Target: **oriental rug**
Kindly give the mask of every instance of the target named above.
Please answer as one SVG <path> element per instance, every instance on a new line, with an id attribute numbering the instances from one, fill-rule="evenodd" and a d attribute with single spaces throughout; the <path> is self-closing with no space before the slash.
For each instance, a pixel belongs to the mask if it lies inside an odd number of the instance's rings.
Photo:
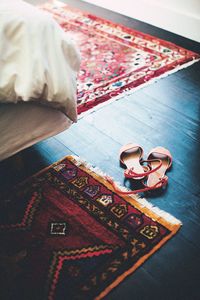
<path id="1" fill-rule="evenodd" d="M 82 113 L 99 105 L 106 101 L 112 101 L 129 93 L 133 90 L 167 75 L 191 64 L 199 58 L 198 54 L 192 52 L 182 48 L 174 44 L 112 22 L 98 17 L 86 12 L 78 10 L 58 1 L 54 1 L 54 4 L 48 3 L 42 6 L 43 9 L 51 13 L 64 30 L 72 37 L 80 48 L 82 59 L 81 67 L 78 78 L 78 114 Z"/>
<path id="2" fill-rule="evenodd" d="M 153 206 L 145 200 L 136 196 L 120 196 L 113 191 L 111 186 L 99 171 L 93 169 L 76 157 L 68 156 L 28 179 L 11 190 L 0 196 L 0 242 L 1 246 L 0 253 L 0 271 L 5 271 L 1 279 L 1 284 L 7 275 L 10 282 L 9 287 L 10 299 L 31 300 L 80 300 L 101 299 L 136 269 L 179 230 L 181 223 L 177 219 Z"/>

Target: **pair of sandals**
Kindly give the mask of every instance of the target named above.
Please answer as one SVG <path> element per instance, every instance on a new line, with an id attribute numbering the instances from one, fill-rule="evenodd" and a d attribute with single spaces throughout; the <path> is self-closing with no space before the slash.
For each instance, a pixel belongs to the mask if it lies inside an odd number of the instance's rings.
<path id="1" fill-rule="evenodd" d="M 135 143 L 131 143 L 122 147 L 120 151 L 120 163 L 126 167 L 124 174 L 125 178 L 137 180 L 142 180 L 143 188 L 132 191 L 127 191 L 127 192 L 119 190 L 110 178 L 107 179 L 113 186 L 116 191 L 121 194 L 136 194 L 134 193 L 144 192 L 152 190 L 159 189 L 167 185 L 168 181 L 168 177 L 164 174 L 168 171 L 172 164 L 172 156 L 169 150 L 163 147 L 157 147 L 151 150 L 147 157 L 147 160 L 143 160 L 143 150 L 141 146 Z"/>

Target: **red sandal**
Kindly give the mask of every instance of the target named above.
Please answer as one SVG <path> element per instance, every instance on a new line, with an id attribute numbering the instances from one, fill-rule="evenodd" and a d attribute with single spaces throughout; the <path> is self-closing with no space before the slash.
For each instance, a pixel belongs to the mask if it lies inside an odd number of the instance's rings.
<path id="1" fill-rule="evenodd" d="M 165 174 L 167 170 L 171 167 L 172 163 L 172 157 L 170 151 L 165 148 L 161 147 L 157 147 L 153 149 L 152 149 L 148 156 L 148 158 L 146 162 L 148 163 L 149 171 L 145 172 L 144 174 L 150 176 L 148 176 L 146 184 L 142 181 L 144 188 L 139 189 L 132 191 L 122 191 L 118 188 L 110 177 L 105 177 L 108 181 L 113 187 L 116 192 L 126 195 L 153 190 L 166 186 L 168 181 L 168 177 Z M 126 178 L 131 178 L 135 179 L 135 176 L 140 175 L 142 175 L 142 173 L 138 174 L 135 175 L 135 171 L 132 177 L 130 171 L 129 173 L 130 176 L 125 175 Z"/>

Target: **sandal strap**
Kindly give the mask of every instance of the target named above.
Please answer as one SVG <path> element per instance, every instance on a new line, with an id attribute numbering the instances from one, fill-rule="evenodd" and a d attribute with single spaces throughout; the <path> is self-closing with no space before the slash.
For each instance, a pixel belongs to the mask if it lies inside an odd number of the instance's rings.
<path id="1" fill-rule="evenodd" d="M 143 183 L 143 185 L 146 187 L 142 189 L 140 190 L 147 191 L 148 191 L 163 187 L 167 185 L 168 181 L 168 178 L 165 174 L 155 185 L 151 186 L 147 186 L 147 185 Z"/>
<path id="2" fill-rule="evenodd" d="M 115 192 L 116 192 L 123 195 L 129 195 L 152 190 L 166 186 L 168 181 L 168 177 L 166 176 L 165 176 L 158 181 L 155 185 L 148 187 L 148 186 L 144 184 L 145 188 L 139 189 L 132 191 L 123 191 L 118 188 L 114 182 L 110 177 L 106 176 L 106 180 L 111 184 Z"/>
<path id="3" fill-rule="evenodd" d="M 145 162 L 149 163 L 150 162 L 158 161 L 159 163 L 160 164 L 156 167 L 152 169 L 150 169 L 149 165 L 148 168 L 150 170 L 142 173 L 138 173 L 134 172 L 134 167 L 129 169 L 127 169 L 124 171 L 124 175 L 125 177 L 131 179 L 129 178 L 134 178 L 146 176 L 156 171 L 161 167 L 162 163 L 163 162 L 159 159 L 152 159 L 150 160 L 143 160 L 142 163 Z"/>

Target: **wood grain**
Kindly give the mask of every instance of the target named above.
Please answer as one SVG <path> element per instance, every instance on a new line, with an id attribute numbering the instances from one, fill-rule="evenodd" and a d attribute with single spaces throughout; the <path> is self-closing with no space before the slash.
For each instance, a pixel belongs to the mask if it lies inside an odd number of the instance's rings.
<path id="1" fill-rule="evenodd" d="M 200 266 L 200 183 L 200 118 L 200 63 L 191 66 L 157 82 L 125 98 L 108 105 L 80 120 L 68 130 L 52 138 L 42 142 L 0 163 L 0 177 L 1 189 L 5 189 L 31 175 L 68 154 L 77 154 L 124 184 L 123 169 L 120 167 L 118 153 L 121 146 L 126 143 L 135 141 L 142 145 L 145 151 L 145 158 L 152 147 L 162 145 L 170 150 L 173 156 L 173 167 L 167 174 L 169 178 L 169 185 L 165 191 L 144 194 L 148 201 L 172 214 L 183 222 L 183 226 L 177 235 L 164 246 L 133 274 L 129 277 L 105 298 L 109 300 L 142 300 L 146 299 L 163 300 L 199 300 Z M 157 28 L 78 0 L 70 0 L 65 2 L 88 11 L 97 15 L 170 41 L 194 51 L 200 51 L 199 44 Z"/>

